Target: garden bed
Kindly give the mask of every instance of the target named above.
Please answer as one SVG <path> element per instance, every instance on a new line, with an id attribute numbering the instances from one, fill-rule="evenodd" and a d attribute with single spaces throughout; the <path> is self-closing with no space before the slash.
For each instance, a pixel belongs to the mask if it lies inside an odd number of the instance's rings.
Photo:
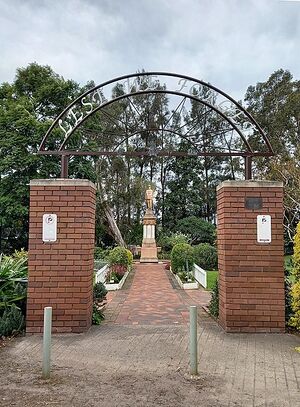
<path id="1" fill-rule="evenodd" d="M 187 290 L 194 289 L 198 289 L 199 287 L 199 285 L 197 281 L 191 282 L 183 282 L 177 274 L 172 273 L 174 276 L 176 280 L 182 289 Z"/>
<path id="2" fill-rule="evenodd" d="M 126 280 L 127 277 L 129 273 L 129 269 L 123 276 L 121 280 L 117 283 L 111 283 L 105 282 L 104 284 L 107 291 L 112 291 L 121 289 Z"/>
<path id="3" fill-rule="evenodd" d="M 95 283 L 102 282 L 107 290 L 108 291 L 120 290 L 125 282 L 130 270 L 126 271 L 121 280 L 117 283 L 111 283 L 107 281 L 107 280 L 109 273 L 109 267 L 107 263 L 106 265 L 99 270 L 95 273 Z"/>

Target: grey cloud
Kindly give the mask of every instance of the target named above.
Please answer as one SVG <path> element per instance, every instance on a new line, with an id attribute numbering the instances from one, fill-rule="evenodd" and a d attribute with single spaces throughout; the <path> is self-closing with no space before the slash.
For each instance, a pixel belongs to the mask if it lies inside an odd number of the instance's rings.
<path id="1" fill-rule="evenodd" d="M 96 1 L 72 0 L 34 1 L 0 0 L 0 82 L 13 80 L 16 68 L 35 61 L 41 64 L 48 64 L 58 73 L 67 78 L 71 78 L 83 84 L 92 78 L 97 84 L 113 77 L 143 69 L 180 72 L 211 82 L 237 98 L 242 98 L 248 85 L 264 80 L 275 70 L 281 68 L 288 69 L 297 76 L 299 69 L 300 58 L 299 51 L 300 3 L 271 0 L 136 0 L 102 0 Z"/>

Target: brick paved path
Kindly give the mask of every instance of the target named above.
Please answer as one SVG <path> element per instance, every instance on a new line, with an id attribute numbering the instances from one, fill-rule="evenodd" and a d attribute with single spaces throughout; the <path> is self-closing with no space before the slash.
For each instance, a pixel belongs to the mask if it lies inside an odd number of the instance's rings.
<path id="1" fill-rule="evenodd" d="M 109 304 L 106 312 L 107 322 L 114 322 L 118 324 L 149 325 L 169 325 L 187 323 L 188 319 L 188 308 L 181 295 L 179 290 L 174 289 L 175 282 L 171 280 L 171 273 L 165 269 L 164 264 L 141 264 L 137 263 L 135 266 L 135 271 L 122 292 L 113 293 L 113 297 Z M 208 303 L 210 294 L 201 289 L 200 294 L 204 302 Z"/>
<path id="2" fill-rule="evenodd" d="M 45 382 L 41 380 L 41 337 L 29 336 L 17 339 L 7 349 L 0 349 L 0 407 L 19 406 L 32 407 L 49 405 L 53 406 L 98 407 L 155 407 L 160 406 L 171 407 L 300 407 L 300 355 L 294 348 L 300 345 L 300 337 L 288 334 L 227 334 L 204 312 L 199 313 L 198 345 L 199 355 L 199 379 L 191 379 L 188 373 L 188 328 L 184 307 L 197 301 L 205 302 L 202 291 L 192 291 L 188 293 L 178 289 L 161 266 L 157 266 L 157 273 L 162 273 L 163 291 L 161 296 L 144 273 L 144 267 L 137 266 L 136 274 L 132 274 L 124 289 L 112 295 L 108 310 L 108 321 L 98 327 L 94 326 L 86 335 L 56 335 L 53 339 L 52 358 L 53 362 L 52 379 Z M 170 316 L 164 320 L 166 314 L 157 315 L 157 309 L 164 311 L 164 306 L 169 307 Z M 148 284 L 144 292 L 138 284 L 139 280 Z M 137 298 L 142 298 L 146 307 L 139 308 Z M 155 317 L 150 318 L 154 306 Z M 145 292 L 153 297 L 150 301 Z M 125 311 L 120 311 L 125 305 Z"/>

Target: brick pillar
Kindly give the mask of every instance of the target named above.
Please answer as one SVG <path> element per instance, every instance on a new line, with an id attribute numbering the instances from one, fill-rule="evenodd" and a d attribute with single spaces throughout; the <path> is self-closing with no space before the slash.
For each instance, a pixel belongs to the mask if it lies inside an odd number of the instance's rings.
<path id="1" fill-rule="evenodd" d="M 220 309 L 219 318 L 220 323 L 227 332 L 284 332 L 285 328 L 284 270 L 283 233 L 283 187 L 281 182 L 255 181 L 225 181 L 217 187 L 218 241 L 219 273 L 219 305 Z M 271 215 L 272 233 L 271 243 L 257 243 L 257 215 Z"/>
<path id="2" fill-rule="evenodd" d="M 92 303 L 92 294 L 95 215 L 95 187 L 90 181 L 74 179 L 55 179 L 51 180 L 31 180 L 30 185 L 30 213 L 29 236 L 29 272 L 27 310 L 27 333 L 42 333 L 43 321 L 43 308 L 47 306 L 53 307 L 53 332 L 83 332 L 89 329 L 91 325 Z M 57 242 L 47 243 L 42 242 L 42 228 L 43 214 L 57 214 Z"/>

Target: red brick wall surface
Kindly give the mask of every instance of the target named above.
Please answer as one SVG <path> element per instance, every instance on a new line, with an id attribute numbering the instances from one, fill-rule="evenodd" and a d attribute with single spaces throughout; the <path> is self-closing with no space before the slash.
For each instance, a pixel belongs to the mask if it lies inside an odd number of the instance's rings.
<path id="1" fill-rule="evenodd" d="M 285 324 L 284 281 L 283 250 L 283 191 L 282 184 L 277 182 L 256 182 L 250 181 L 242 182 L 227 181 L 218 186 L 217 197 L 218 231 L 219 283 L 220 311 L 219 320 L 224 329 L 229 332 L 284 332 Z M 257 243 L 257 215 L 265 215 L 271 215 L 272 231 L 272 241 L 268 244 Z M 252 210 L 245 208 L 245 197 L 260 197 L 263 201 L 262 209 Z"/>
<path id="2" fill-rule="evenodd" d="M 92 302 L 92 292 L 95 215 L 95 187 L 91 182 L 84 180 L 33 180 L 30 184 L 30 214 L 29 237 L 29 274 L 26 329 L 28 333 L 41 333 L 43 328 L 43 308 L 47 306 L 53 307 L 53 332 L 82 332 L 88 330 L 91 324 Z M 43 243 L 42 238 L 42 218 L 44 213 L 56 213 L 58 218 L 57 241 L 52 243 Z"/>

